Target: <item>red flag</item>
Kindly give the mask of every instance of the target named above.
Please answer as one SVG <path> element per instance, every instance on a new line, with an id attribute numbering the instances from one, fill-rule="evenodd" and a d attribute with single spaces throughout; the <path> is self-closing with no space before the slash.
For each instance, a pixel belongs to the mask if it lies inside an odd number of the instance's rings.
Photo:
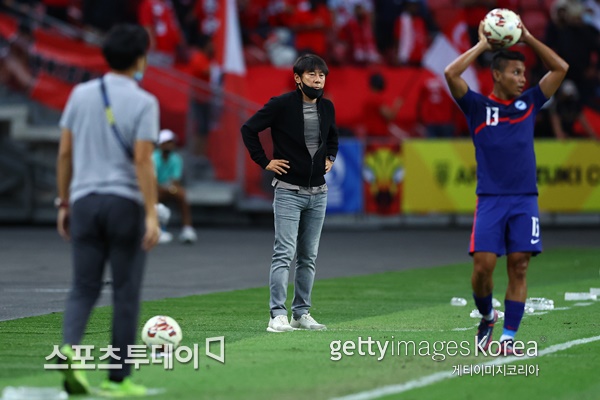
<path id="1" fill-rule="evenodd" d="M 218 26 L 213 37 L 215 48 L 216 59 L 221 67 L 223 73 L 230 73 L 238 75 L 245 75 L 246 71 L 242 46 L 238 12 L 237 11 L 237 5 L 235 0 L 221 0 L 215 11 L 215 16 Z"/>
<path id="2" fill-rule="evenodd" d="M 213 37 L 216 59 L 219 65 L 220 71 L 223 75 L 223 88 L 226 93 L 234 96 L 225 96 L 225 100 L 219 126 L 219 132 L 215 135 L 210 135 L 208 150 L 217 178 L 230 181 L 240 179 L 239 171 L 245 171 L 246 176 L 249 173 L 260 173 L 260 169 L 253 165 L 249 165 L 242 169 L 236 167 L 238 163 L 248 163 L 244 158 L 240 158 L 237 150 L 241 144 L 240 127 L 248 113 L 256 110 L 244 110 L 238 101 L 232 102 L 231 98 L 245 99 L 245 77 L 246 73 L 236 0 L 220 0 L 215 10 L 216 28 Z"/>
<path id="3" fill-rule="evenodd" d="M 423 59 L 423 65 L 444 80 L 444 68 L 471 47 L 464 10 L 460 9 L 444 10 L 446 17 L 442 20 L 447 21 L 441 28 L 443 34 L 438 34 L 428 49 Z M 479 92 L 480 85 L 477 77 L 476 70 L 473 66 L 469 66 L 463 75 L 469 86 L 474 91 Z"/>
<path id="4" fill-rule="evenodd" d="M 463 9 L 452 10 L 452 14 L 451 18 L 447 18 L 448 22 L 442 29 L 444 34 L 453 45 L 456 50 L 460 53 L 467 51 L 471 46 L 465 14 Z"/>

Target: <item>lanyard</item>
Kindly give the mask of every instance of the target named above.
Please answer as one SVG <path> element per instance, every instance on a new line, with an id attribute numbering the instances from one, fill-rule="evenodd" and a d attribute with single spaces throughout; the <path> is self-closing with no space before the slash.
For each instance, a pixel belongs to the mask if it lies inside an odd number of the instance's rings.
<path id="1" fill-rule="evenodd" d="M 133 152 L 126 142 L 121 133 L 116 125 L 114 116 L 109 100 L 104 80 L 104 77 L 100 77 L 100 84 L 104 105 L 106 118 L 116 138 L 125 152 L 127 156 L 131 159 L 133 159 Z"/>

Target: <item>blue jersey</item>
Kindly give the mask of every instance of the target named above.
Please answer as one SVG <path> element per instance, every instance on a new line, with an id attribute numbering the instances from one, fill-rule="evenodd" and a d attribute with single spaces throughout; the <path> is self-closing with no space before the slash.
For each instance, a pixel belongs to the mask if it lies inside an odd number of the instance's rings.
<path id="1" fill-rule="evenodd" d="M 521 96 L 509 101 L 499 99 L 492 95 L 488 98 L 469 89 L 463 97 L 456 100 L 467 119 L 475 150 L 477 165 L 477 187 L 476 194 L 481 195 L 506 195 L 537 194 L 536 169 L 536 163 L 534 149 L 534 126 L 537 113 L 547 99 L 538 85 L 523 92 Z"/>

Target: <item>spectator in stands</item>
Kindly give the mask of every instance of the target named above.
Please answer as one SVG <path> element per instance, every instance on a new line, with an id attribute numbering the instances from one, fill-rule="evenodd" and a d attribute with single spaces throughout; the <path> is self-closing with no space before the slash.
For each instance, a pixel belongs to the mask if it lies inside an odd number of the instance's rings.
<path id="1" fill-rule="evenodd" d="M 348 21 L 345 30 L 347 32 L 345 36 L 350 44 L 350 50 L 353 62 L 359 64 L 370 63 L 379 63 L 381 58 L 376 47 L 373 30 L 372 21 L 372 16 L 366 8 L 361 4 L 356 4 L 352 15 Z"/>
<path id="2" fill-rule="evenodd" d="M 396 41 L 395 39 L 394 28 L 398 18 L 402 11 L 403 0 L 374 0 L 374 17 L 375 39 L 379 52 L 387 62 L 393 64 L 392 60 L 394 60 L 397 53 L 396 49 L 394 46 Z"/>
<path id="3" fill-rule="evenodd" d="M 186 192 L 182 185 L 183 163 L 183 159 L 176 151 L 175 134 L 170 130 L 165 129 L 160 131 L 158 143 L 159 147 L 153 152 L 153 157 L 158 185 L 158 199 L 160 203 L 176 203 L 181 213 L 183 227 L 178 239 L 183 243 L 193 243 L 197 240 L 197 236 L 192 224 L 191 212 L 189 204 L 186 197 Z"/>
<path id="4" fill-rule="evenodd" d="M 264 49 L 266 40 L 270 30 L 267 24 L 267 9 L 269 5 L 269 0 L 238 0 L 238 11 L 244 51 L 244 58 L 247 65 L 251 65 L 264 64 L 268 63 L 267 51 Z"/>
<path id="5" fill-rule="evenodd" d="M 590 101 L 598 84 L 598 64 L 600 59 L 599 38 L 598 32 L 592 27 L 583 23 L 583 7 L 580 3 L 567 0 L 558 0 L 555 4 L 552 11 L 552 19 L 549 24 L 545 42 L 563 58 L 570 66 L 566 79 L 572 80 L 577 87 L 581 101 L 585 103 Z"/>
<path id="6" fill-rule="evenodd" d="M 585 0 L 584 3 L 585 10 L 581 20 L 587 25 L 593 28 L 593 30 L 597 38 L 600 34 L 600 0 Z M 600 111 L 600 75 L 599 71 L 600 67 L 600 60 L 596 59 L 594 67 L 590 72 L 594 78 L 590 83 L 590 87 L 588 88 L 590 99 L 586 100 L 587 105 L 593 108 L 597 111 Z"/>
<path id="7" fill-rule="evenodd" d="M 374 7 L 373 0 L 328 0 L 328 6 L 332 12 L 334 17 L 334 22 L 336 26 L 341 28 L 345 27 L 350 20 L 354 17 L 356 7 L 360 6 L 370 18 L 374 18 Z"/>
<path id="8" fill-rule="evenodd" d="M 196 38 L 197 22 L 189 16 L 193 14 L 193 10 L 196 5 L 196 0 L 170 0 L 173 10 L 179 24 L 181 31 L 186 43 L 194 43 Z"/>
<path id="9" fill-rule="evenodd" d="M 177 51 L 185 44 L 174 12 L 168 3 L 164 0 L 142 0 L 139 6 L 138 13 L 138 21 L 149 33 L 151 42 L 150 46 L 149 60 L 150 64 L 160 64 L 168 66 L 173 65 L 176 57 Z"/>
<path id="10" fill-rule="evenodd" d="M 333 24 L 332 14 L 326 4 L 326 0 L 301 0 L 290 17 L 290 26 L 295 34 L 295 44 L 300 54 L 305 53 L 311 53 L 316 54 L 322 57 L 327 57 Z"/>
<path id="11" fill-rule="evenodd" d="M 297 52 L 293 42 L 293 34 L 288 28 L 279 27 L 272 30 L 264 44 L 264 48 L 266 51 L 267 57 L 271 64 L 277 67 L 292 66 L 297 57 Z"/>
<path id="12" fill-rule="evenodd" d="M 573 81 L 565 80 L 556 94 L 552 99 L 549 108 L 549 115 L 552 131 L 554 135 L 557 139 L 564 139 L 576 137 L 581 137 L 574 130 L 576 122 L 580 123 L 585 135 L 594 139 L 600 139 L 593 128 L 588 121 L 583 111 L 583 106 L 576 86 Z"/>
<path id="13" fill-rule="evenodd" d="M 238 0 L 238 11 L 240 23 L 240 29 L 241 27 L 243 37 L 255 32 L 261 31 L 265 28 L 266 20 L 266 10 L 270 1 L 267 0 Z"/>
<path id="14" fill-rule="evenodd" d="M 212 81 L 215 69 L 214 50 L 214 45 L 211 39 L 207 39 L 202 46 L 191 46 L 188 52 L 189 58 L 186 65 L 180 67 L 179 69 L 189 74 L 199 81 L 197 84 L 191 85 L 190 102 L 190 121 L 192 149 L 193 156 L 206 157 L 206 145 L 207 139 L 210 129 L 212 99 L 213 95 L 211 89 Z"/>
<path id="15" fill-rule="evenodd" d="M 31 26 L 23 19 L 18 26 L 17 32 L 6 42 L 1 44 L 0 49 L 0 83 L 19 91 L 28 92 L 34 83 L 34 78 L 30 66 L 30 60 L 31 48 L 33 45 L 33 38 Z"/>
<path id="16" fill-rule="evenodd" d="M 403 65 L 420 66 L 422 59 L 429 44 L 429 36 L 426 21 L 421 12 L 421 0 L 405 0 L 403 11 L 396 21 L 395 32 L 397 54 L 394 60 L 394 64 Z"/>
<path id="17" fill-rule="evenodd" d="M 370 91 L 366 98 L 363 109 L 364 113 L 362 118 L 366 135 L 372 137 L 391 137 L 397 132 L 394 130 L 390 130 L 390 125 L 395 119 L 403 103 L 402 97 L 396 97 L 391 104 L 389 99 L 385 95 L 386 82 L 384 76 L 379 73 L 374 73 L 369 76 L 369 87 Z M 401 139 L 409 136 L 407 132 Z"/>
<path id="18" fill-rule="evenodd" d="M 212 38 L 214 34 L 222 23 L 222 22 L 218 20 L 217 14 L 219 3 L 215 0 L 197 0 L 192 11 L 191 18 L 196 21 L 197 27 L 197 38 L 193 41 L 197 44 L 201 45 L 211 38 Z"/>
<path id="19" fill-rule="evenodd" d="M 447 92 L 444 84 L 441 80 L 438 75 L 432 74 L 426 78 L 420 91 L 417 106 L 418 120 L 424 132 L 423 136 L 430 138 L 449 138 L 454 136 L 455 128 L 454 123 L 456 111 L 456 105 Z"/>
<path id="20" fill-rule="evenodd" d="M 288 27 L 296 8 L 296 0 L 269 0 L 266 10 L 266 16 L 268 25 L 272 27 Z"/>
<path id="21" fill-rule="evenodd" d="M 340 65 L 346 65 L 354 62 L 359 64 L 363 64 L 367 62 L 379 62 L 381 57 L 378 52 L 375 40 L 375 34 L 373 28 L 373 21 L 374 17 L 372 0 L 329 0 L 328 3 L 334 18 L 333 39 L 330 55 L 333 62 Z"/>

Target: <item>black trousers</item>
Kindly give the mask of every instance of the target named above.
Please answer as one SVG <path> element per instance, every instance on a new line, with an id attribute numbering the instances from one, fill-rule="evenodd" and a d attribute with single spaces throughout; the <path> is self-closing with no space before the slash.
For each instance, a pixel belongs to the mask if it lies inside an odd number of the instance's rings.
<path id="1" fill-rule="evenodd" d="M 103 284 L 103 271 L 108 260 L 111 268 L 113 294 L 112 345 L 119 360 L 111 358 L 111 364 L 119 364 L 118 368 L 110 370 L 110 377 L 123 378 L 131 374 L 131 364 L 123 363 L 127 356 L 127 347 L 135 343 L 140 306 L 141 287 L 146 257 L 146 252 L 140 247 L 145 230 L 145 215 L 143 207 L 134 201 L 114 195 L 92 194 L 78 200 L 73 204 L 70 216 L 70 224 L 72 244 L 73 277 L 71 289 L 67 301 L 63 324 L 64 342 L 73 345 L 80 344 L 93 307 L 100 295 Z M 99 362 L 95 358 L 94 365 Z"/>

